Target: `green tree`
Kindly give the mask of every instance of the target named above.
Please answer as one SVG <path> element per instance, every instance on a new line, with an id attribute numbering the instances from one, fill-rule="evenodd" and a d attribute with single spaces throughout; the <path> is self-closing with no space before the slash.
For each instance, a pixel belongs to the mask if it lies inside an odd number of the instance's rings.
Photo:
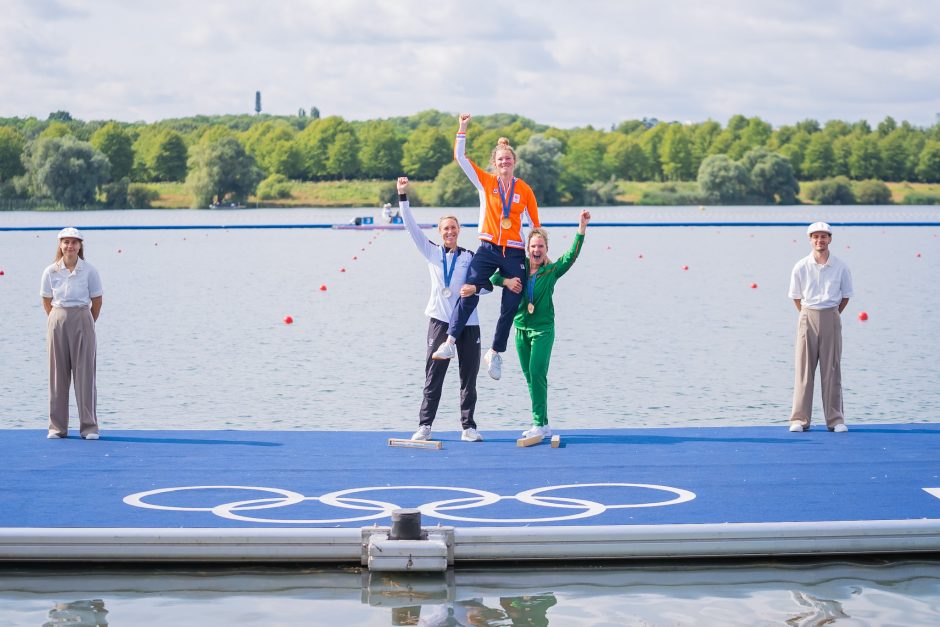
<path id="1" fill-rule="evenodd" d="M 695 175 L 693 168 L 693 159 L 692 144 L 684 127 L 679 124 L 671 124 L 665 134 L 661 148 L 661 157 L 663 173 L 667 180 L 680 181 L 692 180 Z"/>
<path id="2" fill-rule="evenodd" d="M 328 169 L 329 150 L 339 132 L 354 133 L 353 127 L 339 116 L 330 116 L 322 119 L 316 119 L 308 125 L 296 138 L 297 145 L 304 160 L 304 170 L 307 178 L 314 180 L 324 179 L 330 176 Z"/>
<path id="3" fill-rule="evenodd" d="M 621 179 L 632 181 L 645 180 L 648 176 L 649 165 L 646 154 L 641 147 L 635 137 L 622 134 L 616 132 L 613 139 L 608 147 L 604 157 L 604 163 L 606 171 Z"/>
<path id="4" fill-rule="evenodd" d="M 850 180 L 844 175 L 819 181 L 807 186 L 806 195 L 807 199 L 819 204 L 830 205 L 842 205 L 855 204 L 856 201 Z"/>
<path id="5" fill-rule="evenodd" d="M 476 189 L 456 162 L 451 162 L 440 169 L 432 187 L 434 204 L 443 207 L 463 207 L 478 206 L 480 202 L 479 195 Z"/>
<path id="6" fill-rule="evenodd" d="M 852 145 L 852 149 L 848 161 L 850 177 L 859 180 L 878 177 L 881 167 L 881 154 L 877 142 L 869 133 L 856 138 Z"/>
<path id="7" fill-rule="evenodd" d="M 22 175 L 25 171 L 21 158 L 25 150 L 26 144 L 25 138 L 19 132 L 13 128 L 4 126 L 0 126 L 0 185 L 10 181 L 16 176 Z"/>
<path id="8" fill-rule="evenodd" d="M 664 175 L 662 166 L 661 149 L 665 134 L 670 126 L 664 123 L 659 123 L 642 134 L 640 138 L 640 144 L 643 149 L 649 164 L 649 175 L 652 180 L 663 180 Z"/>
<path id="9" fill-rule="evenodd" d="M 908 133 L 902 129 L 895 129 L 882 137 L 878 142 L 880 153 L 880 160 L 881 168 L 877 178 L 887 181 L 906 181 L 913 180 L 916 161 L 908 152 L 909 146 Z"/>
<path id="10" fill-rule="evenodd" d="M 360 131 L 360 147 L 359 154 L 361 171 L 366 178 L 377 179 L 385 179 L 398 176 L 402 171 L 403 150 L 402 143 L 397 135 L 393 124 L 387 121 L 380 121 L 363 125 Z"/>
<path id="11" fill-rule="evenodd" d="M 803 177 L 808 180 L 821 179 L 831 176 L 834 172 L 835 158 L 832 138 L 823 132 L 812 135 L 806 148 L 803 159 L 802 168 Z"/>
<path id="12" fill-rule="evenodd" d="M 554 206 L 560 203 L 559 177 L 561 165 L 561 143 L 558 139 L 535 133 L 517 152 L 518 162 L 515 173 L 518 177 L 523 179 L 531 187 L 540 206 Z"/>
<path id="13" fill-rule="evenodd" d="M 799 186 L 790 163 L 786 158 L 776 153 L 772 153 L 763 148 L 755 148 L 745 154 L 741 161 L 741 165 L 748 174 L 749 178 L 748 195 L 751 200 L 762 203 L 795 204 Z"/>
<path id="14" fill-rule="evenodd" d="M 428 126 L 421 126 L 410 134 L 403 147 L 402 165 L 406 175 L 418 180 L 429 180 L 435 178 L 441 167 L 453 160 L 453 151 L 451 142 L 439 128 Z"/>
<path id="15" fill-rule="evenodd" d="M 573 203 L 581 203 L 584 190 L 589 183 L 599 180 L 606 180 L 608 176 L 604 164 L 604 158 L 606 147 L 602 133 L 589 129 L 581 129 L 570 133 L 566 152 L 560 157 L 559 186 L 562 196 L 567 195 Z"/>
<path id="16" fill-rule="evenodd" d="M 879 180 L 866 180 L 855 183 L 854 190 L 854 194 L 858 203 L 865 205 L 883 205 L 891 203 L 891 191 L 885 183 Z"/>
<path id="17" fill-rule="evenodd" d="M 271 175 L 259 183 L 256 194 L 259 199 L 264 200 L 284 199 L 292 197 L 290 181 L 282 174 L 275 173 Z"/>
<path id="18" fill-rule="evenodd" d="M 251 127 L 243 136 L 244 144 L 247 152 L 253 156 L 256 162 L 266 175 L 278 173 L 290 178 L 302 178 L 305 172 L 303 156 L 295 140 L 298 133 L 295 127 L 283 120 L 276 119 L 266 121 Z"/>
<path id="19" fill-rule="evenodd" d="M 720 204 L 739 204 L 745 202 L 747 198 L 750 184 L 748 173 L 742 165 L 734 161 L 726 155 L 713 155 L 708 157 L 703 161 L 698 174 L 698 183 L 703 192 Z"/>
<path id="20" fill-rule="evenodd" d="M 940 182 L 940 140 L 929 140 L 925 144 L 919 156 L 916 168 L 916 173 L 919 180 L 928 183 L 936 183 Z"/>
<path id="21" fill-rule="evenodd" d="M 188 149 L 183 138 L 178 132 L 171 130 L 164 130 L 157 139 L 156 147 L 150 163 L 150 170 L 155 181 L 184 181 L 187 175 Z"/>
<path id="22" fill-rule="evenodd" d="M 67 124 L 61 121 L 53 121 L 47 125 L 44 130 L 40 133 L 39 138 L 60 138 L 68 136 L 73 136 L 72 128 Z"/>
<path id="23" fill-rule="evenodd" d="M 359 173 L 361 167 L 359 153 L 360 145 L 357 136 L 352 131 L 344 131 L 337 134 L 333 143 L 328 150 L 327 171 L 330 176 L 342 179 L 355 178 Z"/>
<path id="24" fill-rule="evenodd" d="M 106 156 L 94 148 L 90 143 L 80 141 L 71 136 L 40 138 L 27 145 L 23 158 L 29 190 L 34 197 L 49 198 L 68 207 L 81 207 L 95 203 L 98 188 L 110 177 L 110 164 Z"/>
<path id="25" fill-rule="evenodd" d="M 107 157 L 110 163 L 112 180 L 118 181 L 130 175 L 134 162 L 133 142 L 129 134 L 115 122 L 109 122 L 94 133 L 91 138 L 90 143 Z"/>
<path id="26" fill-rule="evenodd" d="M 186 184 L 194 199 L 193 208 L 205 208 L 214 203 L 221 204 L 229 198 L 234 202 L 244 202 L 255 190 L 263 175 L 253 159 L 235 137 L 229 136 L 215 141 L 202 141 L 194 146 L 190 154 Z"/>

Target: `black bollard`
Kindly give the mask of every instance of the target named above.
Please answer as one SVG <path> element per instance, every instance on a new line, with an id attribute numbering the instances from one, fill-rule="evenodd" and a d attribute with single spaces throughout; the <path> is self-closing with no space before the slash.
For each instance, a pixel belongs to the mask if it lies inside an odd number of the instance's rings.
<path id="1" fill-rule="evenodd" d="M 391 512 L 392 524 L 389 536 L 389 540 L 418 540 L 422 539 L 421 523 L 421 514 L 419 509 L 398 509 Z"/>

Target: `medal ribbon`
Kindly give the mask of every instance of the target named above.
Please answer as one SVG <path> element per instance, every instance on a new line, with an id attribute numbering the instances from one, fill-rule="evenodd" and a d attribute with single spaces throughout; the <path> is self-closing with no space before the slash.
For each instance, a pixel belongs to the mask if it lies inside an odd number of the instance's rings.
<path id="1" fill-rule="evenodd" d="M 508 191 L 508 195 L 504 197 L 503 192 L 503 187 L 501 182 L 498 178 L 498 187 L 502 205 L 502 214 L 504 219 L 510 217 L 511 207 L 512 201 L 514 197 L 514 190 L 517 178 L 513 177 L 511 185 Z"/>
<path id="2" fill-rule="evenodd" d="M 446 258 L 447 252 L 447 248 L 443 246 L 441 247 L 442 253 L 442 266 L 444 278 L 444 287 L 448 289 L 454 272 L 459 251 L 455 250 L 451 262 L 449 270 L 448 270 Z"/>
<path id="3" fill-rule="evenodd" d="M 536 281 L 538 275 L 538 271 L 530 275 L 527 284 L 527 291 L 528 301 L 530 304 L 534 304 L 534 289 Z"/>

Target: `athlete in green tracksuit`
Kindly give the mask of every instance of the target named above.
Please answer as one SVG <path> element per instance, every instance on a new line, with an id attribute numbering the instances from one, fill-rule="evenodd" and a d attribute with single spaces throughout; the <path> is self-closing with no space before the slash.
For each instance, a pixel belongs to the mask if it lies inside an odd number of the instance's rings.
<path id="1" fill-rule="evenodd" d="M 505 279 L 497 272 L 491 278 L 493 285 L 504 285 L 508 290 L 521 285 L 523 296 L 514 319 L 516 347 L 522 369 L 528 385 L 532 405 L 533 427 L 523 433 L 524 438 L 539 435 L 549 438 L 552 433 L 548 423 L 547 395 L 548 391 L 547 376 L 555 333 L 553 295 L 556 283 L 571 267 L 579 255 L 583 243 L 586 228 L 591 216 L 587 210 L 581 211 L 578 231 L 570 249 L 555 262 L 550 262 L 547 256 L 548 244 L 546 231 L 534 228 L 529 234 L 526 248 L 528 255 L 525 264 L 524 284 L 516 283 L 519 279 Z"/>

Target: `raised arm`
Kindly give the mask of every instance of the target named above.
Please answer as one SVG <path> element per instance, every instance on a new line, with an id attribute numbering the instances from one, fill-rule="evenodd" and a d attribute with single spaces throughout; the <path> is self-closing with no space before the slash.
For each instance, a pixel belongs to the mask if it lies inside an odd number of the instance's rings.
<path id="1" fill-rule="evenodd" d="M 434 244 L 425 236 L 417 223 L 413 214 L 410 208 L 410 204 L 407 198 L 407 191 L 409 182 L 407 177 L 403 176 L 397 178 L 396 185 L 399 196 L 399 205 L 404 225 L 418 250 L 426 260 L 437 259 L 440 255 L 438 246 Z"/>

